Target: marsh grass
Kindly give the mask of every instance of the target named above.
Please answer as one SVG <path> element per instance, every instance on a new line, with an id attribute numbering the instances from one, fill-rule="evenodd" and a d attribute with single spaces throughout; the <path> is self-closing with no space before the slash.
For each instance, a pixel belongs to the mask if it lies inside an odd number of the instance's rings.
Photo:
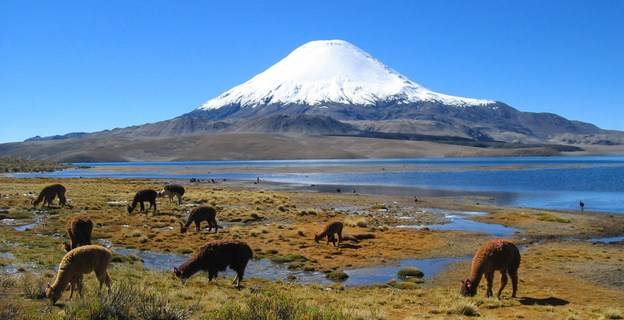
<path id="1" fill-rule="evenodd" d="M 16 286 L 17 282 L 17 280 L 15 276 L 8 275 L 4 274 L 0 274 L 0 290 L 1 288 L 0 294 L 4 293 L 3 291 L 9 288 Z"/>
<path id="2" fill-rule="evenodd" d="M 6 320 L 17 319 L 18 315 L 18 310 L 16 306 L 8 301 L 7 297 L 9 289 L 15 287 L 17 283 L 15 277 L 10 275 L 0 274 L 0 320 Z"/>
<path id="3" fill-rule="evenodd" d="M 412 278 L 422 278 L 424 277 L 424 273 L 419 269 L 415 267 L 407 267 L 402 269 L 397 272 L 398 277 L 402 280 L 406 280 Z"/>
<path id="4" fill-rule="evenodd" d="M 613 320 L 620 319 L 624 319 L 624 316 L 623 316 L 621 311 L 617 309 L 613 308 L 609 308 L 604 310 L 600 313 L 602 313 L 601 318 L 607 320 Z"/>
<path id="5" fill-rule="evenodd" d="M 105 290 L 99 291 L 96 289 L 88 290 L 83 298 L 74 303 L 68 304 L 64 311 L 65 311 L 64 319 L 119 320 L 185 320 L 190 318 L 192 307 L 175 304 L 171 303 L 167 298 L 142 287 L 136 286 L 126 283 L 121 283 L 115 286 L 110 294 L 106 293 Z"/>
<path id="6" fill-rule="evenodd" d="M 431 313 L 438 314 L 454 315 L 467 316 L 475 316 L 473 317 L 479 316 L 478 308 L 475 302 L 463 299 L 458 300 L 454 301 L 447 305 L 433 311 Z"/>
<path id="7" fill-rule="evenodd" d="M 564 218 L 563 217 L 550 213 L 540 213 L 538 214 L 537 215 L 537 219 L 541 221 L 551 222 L 562 223 L 570 223 L 572 219 Z"/>
<path id="8" fill-rule="evenodd" d="M 3 300 L 4 301 L 0 301 L 0 320 L 10 320 L 17 319 L 21 318 L 20 315 L 18 308 L 14 305 L 7 302 Z"/>
<path id="9" fill-rule="evenodd" d="M 267 290 L 255 293 L 239 302 L 233 301 L 228 302 L 216 310 L 212 311 L 203 319 L 226 320 L 234 319 L 243 320 L 255 320 L 259 319 L 274 320 L 319 320 L 323 319 L 332 320 L 353 319 L 344 313 L 338 308 L 325 308 L 310 305 L 303 300 L 292 296 L 274 291 Z"/>
<path id="10" fill-rule="evenodd" d="M 22 293 L 25 298 L 37 300 L 46 298 L 45 297 L 46 282 L 43 277 L 39 277 L 31 274 L 28 274 L 22 277 Z"/>
<path id="11" fill-rule="evenodd" d="M 347 280 L 349 276 L 343 271 L 338 270 L 336 271 L 332 271 L 327 274 L 326 273 L 326 278 L 333 281 L 343 281 Z"/>

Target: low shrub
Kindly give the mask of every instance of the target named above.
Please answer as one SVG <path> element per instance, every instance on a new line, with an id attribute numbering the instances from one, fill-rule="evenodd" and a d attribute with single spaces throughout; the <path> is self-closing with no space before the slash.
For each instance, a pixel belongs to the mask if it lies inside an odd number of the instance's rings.
<path id="1" fill-rule="evenodd" d="M 173 304 L 166 298 L 149 290 L 126 283 L 122 283 L 114 286 L 112 291 L 109 295 L 104 291 L 100 292 L 96 289 L 88 291 L 84 298 L 79 300 L 75 303 L 68 304 L 65 310 L 65 319 L 115 320 L 185 320 L 190 318 L 191 312 L 191 308 L 186 308 Z"/>
<path id="2" fill-rule="evenodd" d="M 30 275 L 26 275 L 23 277 L 22 288 L 22 292 L 25 298 L 32 299 L 41 299 L 45 298 L 46 283 L 43 278 Z"/>
<path id="3" fill-rule="evenodd" d="M 326 278 L 333 281 L 337 281 L 341 282 L 347 280 L 349 276 L 348 275 L 348 274 L 343 271 L 338 270 L 336 271 L 332 271 L 327 274 L 326 273 Z"/>
<path id="4" fill-rule="evenodd" d="M 221 320 L 228 320 L 232 319 L 243 320 L 255 320 L 259 319 L 274 320 L 319 320 L 323 319 L 336 320 L 351 319 L 337 308 L 322 308 L 308 304 L 303 300 L 295 298 L 289 295 L 272 291 L 260 291 L 245 298 L 240 302 L 230 301 L 218 309 L 210 313 L 205 319 Z"/>
<path id="5" fill-rule="evenodd" d="M 424 277 L 424 273 L 419 269 L 415 267 L 407 267 L 402 269 L 397 272 L 398 277 L 402 280 L 406 280 L 410 278 L 422 278 Z"/>
<path id="6" fill-rule="evenodd" d="M 537 214 L 537 219 L 541 221 L 551 222 L 562 223 L 570 223 L 571 221 L 570 219 L 561 217 L 557 215 L 549 213 L 541 213 Z"/>

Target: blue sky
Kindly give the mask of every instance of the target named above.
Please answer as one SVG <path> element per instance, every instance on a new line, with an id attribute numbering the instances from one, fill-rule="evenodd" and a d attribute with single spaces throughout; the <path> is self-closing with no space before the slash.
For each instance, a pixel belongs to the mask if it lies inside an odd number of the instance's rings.
<path id="1" fill-rule="evenodd" d="M 594 123 L 604 128 L 624 130 L 624 1 L 613 0 L 589 1 L 391 1 L 309 1 L 297 4 L 293 1 L 61 1 L 2 0 L 0 8 L 0 142 L 16 141 L 37 135 L 61 134 L 74 131 L 93 131 L 163 120 L 188 112 L 214 96 L 262 71 L 305 42 L 320 39 L 343 39 L 353 43 L 412 80 L 433 90 L 449 94 L 499 100 L 525 111 L 553 112 L 569 118 Z"/>

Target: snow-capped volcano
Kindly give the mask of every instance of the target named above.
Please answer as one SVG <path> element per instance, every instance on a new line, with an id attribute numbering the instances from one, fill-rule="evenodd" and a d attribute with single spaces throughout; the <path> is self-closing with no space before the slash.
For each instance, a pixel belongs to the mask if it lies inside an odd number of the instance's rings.
<path id="1" fill-rule="evenodd" d="M 349 158 L 375 157 L 402 157 L 432 155 L 519 155 L 558 154 L 565 151 L 581 151 L 578 147 L 559 144 L 624 144 L 624 133 L 604 130 L 588 123 L 570 120 L 550 113 L 522 112 L 502 102 L 451 96 L 430 91 L 405 77 L 348 42 L 337 40 L 310 42 L 298 48 L 273 66 L 244 83 L 235 87 L 192 111 L 174 118 L 153 123 L 92 133 L 83 133 L 30 139 L 23 143 L 0 144 L 0 155 L 18 155 L 35 159 L 53 159 L 65 162 L 149 160 L 272 159 Z"/>
<path id="2" fill-rule="evenodd" d="M 313 106 L 329 103 L 360 105 L 374 105 L 380 102 L 393 101 L 399 104 L 428 101 L 453 106 L 480 106 L 494 104 L 496 101 L 457 97 L 438 93 L 428 90 L 380 62 L 369 54 L 350 43 L 342 40 L 321 40 L 309 42 L 301 46 L 277 63 L 248 81 L 229 90 L 199 107 L 200 110 L 211 110 L 234 104 L 244 107 L 273 104 L 301 104 Z"/>

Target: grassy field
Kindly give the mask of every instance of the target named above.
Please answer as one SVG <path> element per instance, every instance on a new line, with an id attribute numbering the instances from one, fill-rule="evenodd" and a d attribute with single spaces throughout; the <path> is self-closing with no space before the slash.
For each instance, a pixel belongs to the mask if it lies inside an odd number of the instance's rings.
<path id="1" fill-rule="evenodd" d="M 624 219 L 616 215 L 503 208 L 479 204 L 474 199 L 422 198 L 415 204 L 412 198 L 402 197 L 297 192 L 235 182 L 215 184 L 203 183 L 187 184 L 184 207 L 160 198 L 158 213 L 128 215 L 124 206 L 138 189 L 147 188 L 160 189 L 165 181 L 148 180 L 79 179 L 56 180 L 0 178 L 0 218 L 5 224 L 0 225 L 0 306 L 0 319 L 441 319 L 471 317 L 488 319 L 620 319 L 624 314 L 624 245 L 593 244 L 583 239 L 624 234 Z M 42 296 L 45 283 L 53 281 L 58 263 L 64 254 L 62 245 L 67 239 L 64 233 L 67 217 L 78 214 L 88 215 L 95 223 L 93 238 L 109 240 L 113 246 L 188 255 L 209 240 L 234 238 L 246 241 L 253 248 L 255 258 L 266 258 L 294 269 L 316 270 L 329 274 L 351 268 L 389 263 L 398 259 L 472 255 L 488 235 L 453 231 L 434 231 L 394 228 L 406 222 L 399 216 L 410 216 L 416 224 L 440 223 L 440 216 L 420 211 L 421 208 L 441 208 L 453 210 L 486 211 L 490 215 L 474 217 L 481 221 L 515 227 L 521 231 L 510 238 L 523 248 L 518 299 L 511 299 L 509 287 L 501 299 L 485 298 L 483 286 L 476 297 L 465 298 L 458 295 L 459 281 L 469 275 L 469 262 L 456 263 L 434 278 L 363 287 L 345 287 L 339 283 L 324 285 L 247 278 L 243 290 L 236 290 L 224 276 L 210 283 L 206 275 L 198 274 L 183 285 L 169 273 L 147 270 L 137 257 L 115 255 L 110 272 L 113 282 L 113 293 L 98 292 L 94 275 L 85 276 L 85 297 L 70 300 L 67 292 L 55 306 Z M 219 208 L 218 219 L 225 227 L 216 234 L 207 232 L 180 234 L 178 222 L 183 219 L 190 205 L 209 204 Z M 66 185 L 71 207 L 31 210 L 30 200 L 42 187 L 55 181 Z M 345 221 L 347 240 L 340 251 L 324 243 L 316 244 L 312 239 L 325 223 L 333 220 Z M 29 230 L 18 231 L 10 224 L 16 222 L 42 222 Z"/>

